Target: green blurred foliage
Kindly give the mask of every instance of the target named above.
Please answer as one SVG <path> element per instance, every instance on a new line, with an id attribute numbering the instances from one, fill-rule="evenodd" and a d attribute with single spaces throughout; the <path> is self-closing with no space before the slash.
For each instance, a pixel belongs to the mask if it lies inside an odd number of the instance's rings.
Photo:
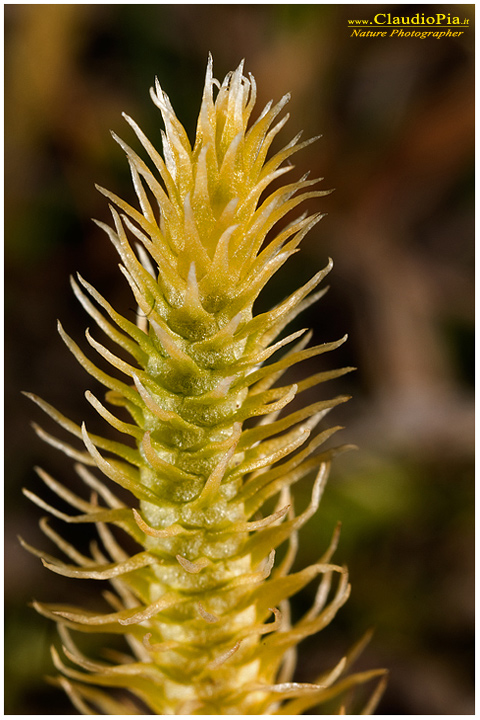
<path id="1" fill-rule="evenodd" d="M 120 112 L 130 113 L 153 141 L 160 145 L 160 120 L 146 93 L 157 74 L 191 136 L 194 130 L 208 51 L 213 53 L 216 75 L 221 78 L 244 57 L 259 87 L 258 107 L 291 91 L 291 120 L 281 135 L 284 143 L 303 127 L 306 137 L 322 133 L 324 137 L 295 159 L 297 176 L 309 169 L 337 191 L 320 203 L 328 216 L 314 229 L 284 275 L 272 281 L 258 308 L 277 301 L 332 256 L 335 261 L 330 293 L 299 322 L 313 327 L 317 341 L 332 340 L 349 331 L 350 340 L 329 363 L 356 365 L 359 371 L 332 383 L 329 393 L 351 392 L 355 399 L 334 411 L 333 422 L 346 425 L 341 438 L 361 448 L 338 459 L 318 513 L 301 534 L 300 564 L 317 561 L 339 520 L 343 523 L 337 561 L 350 567 L 353 594 L 331 627 L 304 646 L 298 678 L 313 678 L 372 625 L 377 629 L 358 666 L 386 666 L 392 675 L 378 712 L 385 714 L 471 714 L 473 710 L 473 76 L 474 28 L 457 39 L 351 39 L 346 20 L 371 15 L 380 5 L 9 5 L 5 6 L 6 170 L 5 217 L 6 387 L 6 657 L 5 710 L 8 714 L 73 714 L 62 693 L 46 684 L 43 676 L 54 673 L 48 649 L 56 630 L 26 605 L 33 597 L 49 601 L 89 593 L 88 588 L 53 576 L 17 546 L 17 533 L 34 545 L 46 547 L 37 525 L 39 513 L 19 493 L 23 484 L 36 492 L 40 484 L 31 469 L 36 463 L 74 483 L 68 463 L 36 439 L 27 423 L 42 418 L 19 393 L 32 390 L 78 421 L 88 408 L 82 393 L 91 384 L 55 335 L 56 316 L 76 339 L 82 338 L 85 318 L 71 296 L 67 277 L 78 270 L 121 310 L 133 318 L 135 309 L 119 273 L 114 251 L 89 218 L 108 219 L 106 204 L 93 188 L 94 181 L 132 199 L 127 163 L 108 133 L 110 128 L 132 143 Z M 392 14 L 449 12 L 474 19 L 474 5 L 390 5 Z M 294 614 L 306 609 L 315 587 L 297 599 Z M 298 487 L 298 505 L 308 503 L 307 482 Z M 316 363 L 305 363 L 304 373 L 319 369 Z M 87 545 L 79 529 L 70 537 Z"/>

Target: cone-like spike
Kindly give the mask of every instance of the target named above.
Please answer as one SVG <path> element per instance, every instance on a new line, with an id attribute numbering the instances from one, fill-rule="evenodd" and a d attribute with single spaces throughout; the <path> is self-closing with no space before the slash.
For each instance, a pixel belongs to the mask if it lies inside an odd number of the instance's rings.
<path id="1" fill-rule="evenodd" d="M 138 306 L 137 325 L 124 318 L 85 280 L 71 281 L 76 297 L 106 337 L 107 347 L 86 330 L 87 342 L 114 374 L 100 370 L 59 325 L 60 334 L 83 368 L 108 389 L 105 403 L 125 409 L 113 412 L 88 391 L 86 397 L 101 418 L 120 435 L 119 442 L 94 435 L 33 394 L 29 397 L 79 444 L 77 448 L 37 427 L 38 435 L 77 461 L 76 470 L 89 491 L 88 500 L 78 496 L 39 469 L 47 488 L 73 509 L 70 514 L 25 491 L 39 507 L 66 523 L 95 523 L 101 544 L 91 543 L 90 555 L 81 553 L 42 520 L 41 529 L 67 558 L 67 563 L 21 542 L 51 570 L 66 577 L 108 581 L 113 590 L 104 593 L 105 611 L 95 602 L 91 611 L 67 605 L 34 604 L 38 611 L 59 623 L 67 664 L 53 651 L 59 682 L 81 714 L 145 714 L 194 714 L 257 715 L 301 713 L 338 696 L 340 715 L 353 686 L 379 672 L 345 676 L 349 655 L 311 684 L 292 681 L 297 643 L 325 627 L 349 596 L 346 569 L 330 563 L 338 535 L 317 564 L 290 574 L 298 544 L 298 531 L 317 510 L 336 448 L 316 452 L 340 427 L 315 429 L 322 418 L 336 405 L 349 398 L 341 396 L 289 408 L 299 393 L 352 369 L 323 369 L 309 378 L 281 386 L 276 383 L 291 366 L 339 347 L 343 340 L 307 348 L 311 335 L 302 330 L 279 335 L 295 316 L 325 292 L 317 289 L 332 263 L 271 310 L 255 316 L 252 305 L 267 282 L 298 248 L 300 241 L 322 215 L 290 217 L 302 200 L 324 196 L 306 176 L 268 193 L 269 184 L 293 168 L 283 163 L 306 144 L 297 137 L 267 160 L 272 141 L 289 117 L 278 118 L 290 96 L 269 104 L 252 123 L 256 92 L 254 77 L 243 75 L 243 62 L 220 83 L 214 77 L 210 55 L 194 144 L 189 140 L 158 80 L 150 94 L 165 123 L 162 156 L 129 116 L 123 115 L 147 155 L 146 161 L 115 135 L 130 165 L 138 208 L 101 189 L 112 205 L 113 228 L 99 222 L 120 254 L 121 268 Z M 130 646 L 129 654 L 109 653 L 110 662 L 91 661 L 78 650 L 67 630 L 124 634 Z M 287 599 L 319 577 L 320 583 L 313 606 L 298 623 L 292 624 Z M 311 501 L 300 513 L 295 513 L 292 486 L 313 471 Z M 109 529 L 114 524 L 139 546 L 127 551 Z M 119 500 L 109 487 L 116 484 L 132 494 L 131 505 Z M 104 686 L 130 691 L 129 701 L 110 697 Z M 372 709 L 382 689 L 381 684 L 364 712 Z"/>

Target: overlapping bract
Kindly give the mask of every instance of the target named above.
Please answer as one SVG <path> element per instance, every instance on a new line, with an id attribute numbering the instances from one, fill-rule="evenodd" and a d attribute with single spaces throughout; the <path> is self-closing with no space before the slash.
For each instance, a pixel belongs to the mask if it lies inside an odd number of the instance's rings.
<path id="1" fill-rule="evenodd" d="M 312 188 L 317 181 L 305 178 L 266 193 L 268 186 L 292 167 L 283 163 L 306 144 L 297 137 L 268 160 L 269 147 L 288 117 L 276 121 L 289 96 L 266 107 L 255 122 L 250 121 L 256 94 L 254 78 L 244 78 L 242 64 L 220 84 L 213 77 L 210 59 L 193 148 L 158 82 L 151 96 L 164 118 L 163 158 L 130 117 L 125 117 L 149 157 L 149 165 L 117 137 L 127 156 L 140 210 L 101 188 L 111 203 L 113 228 L 101 223 L 120 255 L 122 271 L 138 304 L 138 324 L 126 320 L 84 279 L 71 282 L 77 298 L 109 340 L 119 347 L 119 356 L 86 331 L 87 341 L 123 378 L 98 368 L 59 325 L 61 337 L 85 369 L 108 390 L 105 401 L 128 412 L 122 419 L 88 391 L 87 399 L 106 422 L 128 438 L 126 443 L 104 439 L 69 420 L 43 400 L 30 395 L 60 426 L 84 442 L 82 451 L 36 428 L 39 435 L 74 458 L 78 473 L 91 492 L 90 500 L 81 499 L 40 469 L 39 474 L 49 488 L 80 513 L 69 515 L 27 492 L 39 506 L 66 523 L 95 523 L 102 546 L 94 545 L 89 556 L 79 552 L 42 521 L 42 529 L 66 556 L 69 563 L 32 549 L 52 571 L 69 577 L 109 580 L 113 589 L 104 595 L 112 611 L 99 613 L 69 606 L 35 605 L 40 612 L 59 622 L 67 664 L 55 650 L 53 656 L 62 684 L 82 714 L 177 714 L 297 714 L 337 695 L 378 672 L 344 676 L 356 650 L 312 684 L 292 682 L 297 643 L 327 625 L 350 593 L 345 569 L 331 563 L 337 536 L 317 564 L 290 574 L 296 551 L 298 530 L 317 510 L 334 449 L 315 452 L 338 428 L 315 430 L 327 412 L 346 397 L 309 403 L 287 414 L 284 409 L 299 393 L 350 370 L 323 371 L 295 384 L 278 385 L 283 374 L 295 364 L 337 347 L 343 340 L 307 348 L 310 337 L 304 330 L 283 337 L 285 327 L 324 292 L 316 290 L 331 264 L 273 309 L 255 316 L 252 307 L 261 289 L 293 253 L 321 214 L 285 222 L 272 240 L 270 231 L 305 199 L 326 194 Z M 72 641 L 70 630 L 124 634 L 131 651 L 108 663 L 88 660 Z M 321 579 L 313 608 L 297 623 L 290 622 L 288 598 L 320 575 Z M 296 515 L 290 487 L 313 470 L 317 473 L 308 507 Z M 135 508 L 125 505 L 87 467 L 92 466 L 133 495 Z M 122 548 L 120 536 L 108 526 L 118 527 L 136 541 L 139 549 L 133 555 Z M 133 700 L 105 693 L 103 687 L 128 689 Z M 275 550 L 282 545 L 281 560 L 275 562 Z"/>

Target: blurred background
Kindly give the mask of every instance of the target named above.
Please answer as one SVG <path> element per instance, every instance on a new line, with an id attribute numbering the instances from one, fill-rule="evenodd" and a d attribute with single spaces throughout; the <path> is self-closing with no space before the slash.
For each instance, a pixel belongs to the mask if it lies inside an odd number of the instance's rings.
<path id="1" fill-rule="evenodd" d="M 473 237 L 474 119 L 473 115 L 474 5 L 387 5 L 392 15 L 449 13 L 470 19 L 470 29 L 457 38 L 429 39 L 352 38 L 346 20 L 371 17 L 385 5 L 330 5 L 10 4 L 5 6 L 6 92 L 5 297 L 6 319 L 5 713 L 10 714 L 75 714 L 62 692 L 45 684 L 45 675 L 54 674 L 49 653 L 56 629 L 27 606 L 33 598 L 50 601 L 88 597 L 88 587 L 52 574 L 18 546 L 18 533 L 34 546 L 49 547 L 36 525 L 42 512 L 22 497 L 22 485 L 40 493 L 40 483 L 32 468 L 40 464 L 56 477 L 74 480 L 68 460 L 38 440 L 28 424 L 44 417 L 20 392 L 36 392 L 78 422 L 86 415 L 95 431 L 95 419 L 82 393 L 96 384 L 77 366 L 55 331 L 56 317 L 79 343 L 87 320 L 70 292 L 68 276 L 78 270 L 120 310 L 133 316 L 134 307 L 118 269 L 114 250 L 90 217 L 108 221 L 106 201 L 93 188 L 94 181 L 133 201 L 128 166 L 109 133 L 110 128 L 138 147 L 120 112 L 131 114 L 154 143 L 160 144 L 160 116 L 147 94 L 157 74 L 191 136 L 194 131 L 208 52 L 213 52 L 215 75 L 221 79 L 244 58 L 258 85 L 257 115 L 267 101 L 291 92 L 290 119 L 277 149 L 303 128 L 306 137 L 322 133 L 323 137 L 294 159 L 298 178 L 308 170 L 336 192 L 310 204 L 328 214 L 303 242 L 303 250 L 270 285 L 259 307 L 279 300 L 332 256 L 335 262 L 328 295 L 300 321 L 314 328 L 316 342 L 333 341 L 348 331 L 350 340 L 333 356 L 314 361 L 300 372 L 354 364 L 359 370 L 312 393 L 315 398 L 347 391 L 354 399 L 333 411 L 332 421 L 346 426 L 341 439 L 360 447 L 337 460 L 318 515 L 302 533 L 300 564 L 316 561 L 339 519 L 343 526 L 337 561 L 349 565 L 353 590 L 350 600 L 327 630 L 302 648 L 298 679 L 312 679 L 370 627 L 376 632 L 357 665 L 361 668 L 388 667 L 391 677 L 378 714 L 473 714 L 473 408 L 474 246 Z M 307 608 L 315 589 L 310 586 L 296 602 L 295 614 Z M 298 486 L 299 506 L 307 500 L 308 482 Z M 83 544 L 83 528 L 72 535 Z"/>

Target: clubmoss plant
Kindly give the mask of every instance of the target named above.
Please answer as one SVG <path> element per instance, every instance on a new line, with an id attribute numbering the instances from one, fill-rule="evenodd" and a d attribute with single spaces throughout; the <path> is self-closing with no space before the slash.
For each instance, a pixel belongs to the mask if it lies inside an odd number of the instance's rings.
<path id="1" fill-rule="evenodd" d="M 80 450 L 37 428 L 39 435 L 75 460 L 78 474 L 90 492 L 88 499 L 78 496 L 42 470 L 37 470 L 44 483 L 78 513 L 65 513 L 25 490 L 35 504 L 67 523 L 95 523 L 100 543 L 92 544 L 89 555 L 81 553 L 42 520 L 41 528 L 69 560 L 64 561 L 28 546 L 50 570 L 66 577 L 109 581 L 104 612 L 69 606 L 34 603 L 39 612 L 57 622 L 63 643 L 62 653 L 52 650 L 59 682 L 81 714 L 299 714 L 335 698 L 342 713 L 345 691 L 382 671 L 345 674 L 359 646 L 311 684 L 293 681 L 297 643 L 325 627 L 350 595 L 346 569 L 331 562 L 338 536 L 314 565 L 291 573 L 296 553 L 298 531 L 317 510 L 331 460 L 340 448 L 318 450 L 339 428 L 315 429 L 330 410 L 348 398 L 342 396 L 301 405 L 289 413 L 284 408 L 312 387 L 348 372 L 349 368 L 319 372 L 294 384 L 280 384 L 281 375 L 298 363 L 337 348 L 345 339 L 307 348 L 311 335 L 304 330 L 285 335 L 286 326 L 325 292 L 317 289 L 332 263 L 271 310 L 255 315 L 252 307 L 263 286 L 294 252 L 322 214 L 289 218 L 302 201 L 327 194 L 306 177 L 266 193 L 271 183 L 292 169 L 288 158 L 313 141 L 300 142 L 299 135 L 269 158 L 271 143 L 289 117 L 277 120 L 289 97 L 268 104 L 255 121 L 250 121 L 257 93 L 253 76 L 243 77 L 243 63 L 220 84 L 213 76 L 210 57 L 193 148 L 158 81 L 151 94 L 165 125 L 162 157 L 131 118 L 124 116 L 148 156 L 148 165 L 126 143 L 114 136 L 128 157 L 139 209 L 99 187 L 111 204 L 113 228 L 99 222 L 120 254 L 122 271 L 138 306 L 137 324 L 125 319 L 85 279 L 72 280 L 73 292 L 119 356 L 86 331 L 87 343 L 114 368 L 112 374 L 97 367 L 59 325 L 60 336 L 85 370 L 108 389 L 105 405 L 89 391 L 85 396 L 101 417 L 127 441 L 106 439 L 73 422 L 36 395 L 28 395 L 63 428 L 85 444 Z M 71 631 L 124 635 L 129 652 L 109 651 L 108 661 L 88 659 L 75 643 Z M 299 621 L 291 621 L 288 599 L 317 578 L 320 584 L 312 607 Z M 312 473 L 312 496 L 307 508 L 295 513 L 291 486 Z M 132 493 L 131 505 L 116 496 L 109 480 Z M 99 469 L 108 480 L 104 483 L 89 468 Z M 363 712 L 372 711 L 379 690 Z"/>

